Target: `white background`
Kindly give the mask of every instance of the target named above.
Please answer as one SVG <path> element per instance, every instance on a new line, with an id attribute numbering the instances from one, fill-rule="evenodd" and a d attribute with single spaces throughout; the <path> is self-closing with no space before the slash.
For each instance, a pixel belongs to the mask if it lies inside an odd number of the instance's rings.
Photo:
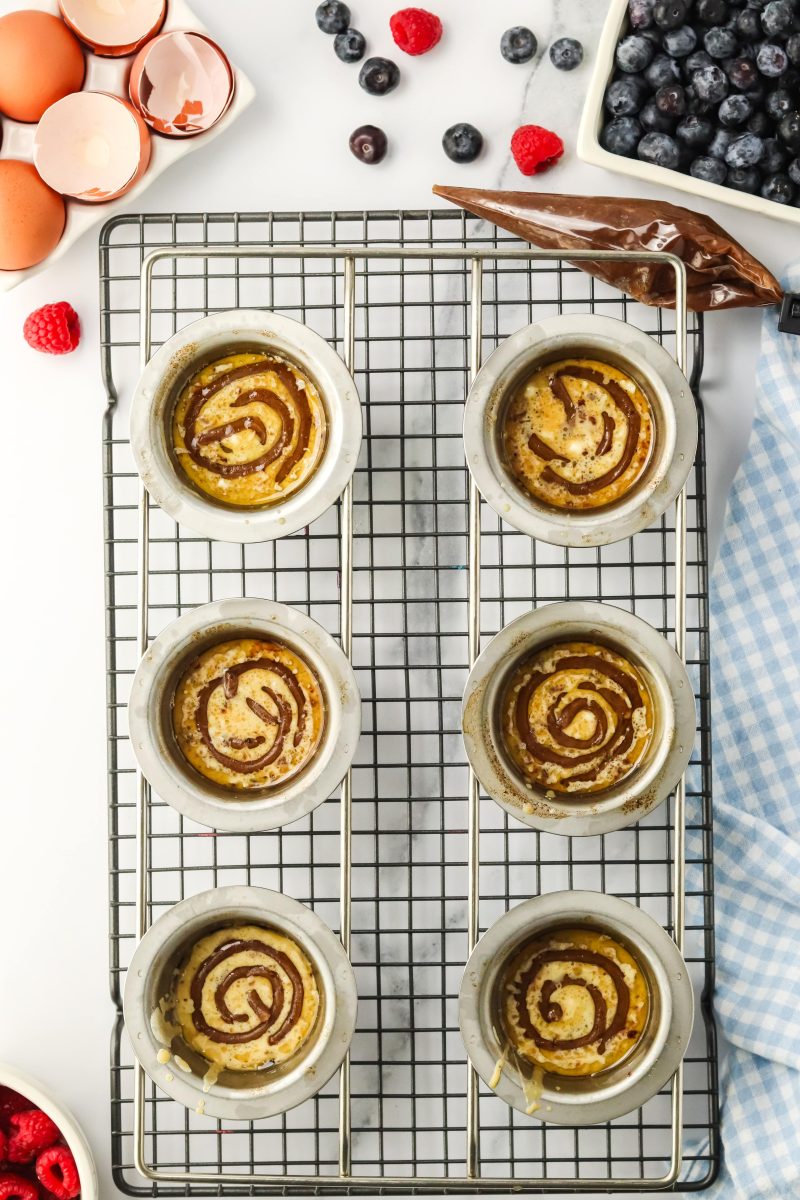
<path id="1" fill-rule="evenodd" d="M 71 1106 L 87 1131 L 98 1161 L 102 1196 L 115 1195 L 109 1173 L 108 1047 L 113 1013 L 107 991 L 107 879 L 100 421 L 105 401 L 99 373 L 96 234 L 89 234 L 58 264 L 0 299 L 3 557 L 0 593 L 3 807 L 0 828 L 0 1057 L 42 1078 Z M 368 98 L 356 85 L 357 68 L 341 65 L 313 20 L 314 0 L 194 0 L 198 15 L 257 86 L 257 101 L 227 134 L 170 169 L 146 194 L 142 206 L 154 211 L 429 207 L 433 182 L 616 194 L 637 192 L 633 182 L 580 164 L 573 155 L 575 130 L 596 36 L 607 4 L 597 0 L 435 0 L 448 31 L 442 44 L 425 59 L 402 59 L 403 83 L 389 98 Z M 704 395 L 707 415 L 712 527 L 719 528 L 725 492 L 745 445 L 751 414 L 760 315 L 750 312 L 710 317 Z M 543 40 L 566 32 L 584 39 L 588 62 L 578 73 L 556 76 L 546 62 L 536 76 L 502 61 L 497 46 L 501 31 L 513 23 L 529 24 Z M 23 317 L 44 302 L 69 299 L 81 314 L 84 332 L 79 351 L 64 359 L 36 355 L 21 339 Z M 719 205 L 711 213 L 777 273 L 800 249 L 797 227 Z M 541 182 L 522 179 L 506 151 L 511 132 L 525 120 L 557 128 L 568 146 L 564 161 Z M 455 120 L 470 120 L 483 130 L 488 148 L 477 164 L 457 168 L 441 153 L 440 133 Z M 367 35 L 372 53 L 392 53 L 387 18 L 398 5 L 390 0 L 352 0 L 354 23 Z M 391 154 L 381 166 L 368 169 L 349 155 L 347 137 L 355 125 L 380 123 L 391 136 Z M 0 13 L 18 7 L 14 0 L 0 0 Z M 676 191 L 664 198 L 690 204 Z"/>

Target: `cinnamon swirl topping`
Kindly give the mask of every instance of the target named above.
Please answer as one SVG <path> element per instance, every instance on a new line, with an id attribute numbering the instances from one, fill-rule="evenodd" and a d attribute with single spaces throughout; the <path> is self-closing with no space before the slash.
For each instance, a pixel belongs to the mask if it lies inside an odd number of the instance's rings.
<path id="1" fill-rule="evenodd" d="M 320 460 L 327 432 L 324 406 L 313 384 L 292 364 L 261 353 L 235 353 L 215 361 L 195 374 L 180 394 L 173 413 L 172 430 L 173 451 L 182 469 L 196 487 L 222 503 L 242 507 L 262 507 L 279 502 L 308 482 Z"/>
<path id="2" fill-rule="evenodd" d="M 619 1061 L 635 1046 L 646 1026 L 649 1009 L 649 995 L 646 979 L 631 952 L 607 935 L 588 929 L 558 929 L 524 947 L 513 959 L 501 983 L 501 1019 L 515 1053 L 532 1065 L 560 1075 L 594 1075 Z"/>
<path id="3" fill-rule="evenodd" d="M 513 671 L 502 700 L 502 732 L 512 761 L 527 779 L 555 793 L 593 793 L 614 786 L 630 773 L 642 759 L 653 731 L 653 708 L 651 696 L 643 676 L 630 661 L 606 647 L 594 643 L 575 642 L 550 645 L 523 662 Z"/>
<path id="4" fill-rule="evenodd" d="M 195 943 L 187 962 L 178 970 L 174 998 L 175 1015 L 185 1042 L 217 1068 L 233 1070 L 253 1070 L 288 1059 L 297 1052 L 314 1028 L 321 1003 L 313 968 L 300 946 L 291 938 L 268 928 L 244 926 L 219 930 Z"/>
<path id="5" fill-rule="evenodd" d="M 513 398 L 505 414 L 502 435 L 507 462 L 518 483 L 534 497 L 558 508 L 583 509 L 605 506 L 623 497 L 641 476 L 650 457 L 653 441 L 653 419 L 649 401 L 634 380 L 613 366 L 592 360 L 565 359 L 536 370 Z"/>
<path id="6" fill-rule="evenodd" d="M 318 678 L 300 655 L 282 643 L 244 637 L 211 647 L 190 663 L 177 687 L 173 704 L 173 726 L 179 749 L 190 764 L 206 778 L 231 789 L 242 790 L 274 786 L 293 776 L 311 760 L 319 744 L 324 725 L 324 701 Z"/>

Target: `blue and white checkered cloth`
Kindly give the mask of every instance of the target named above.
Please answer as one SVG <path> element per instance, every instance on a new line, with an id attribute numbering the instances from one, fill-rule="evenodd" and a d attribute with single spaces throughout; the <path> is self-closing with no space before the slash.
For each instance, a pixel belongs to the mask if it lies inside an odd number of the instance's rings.
<path id="1" fill-rule="evenodd" d="M 719 560 L 712 579 L 711 611 L 716 892 L 716 933 L 718 952 L 716 1015 L 726 1043 L 722 1105 L 723 1173 L 712 1194 L 720 1200 L 795 1200 L 800 1197 L 800 715 L 800 337 L 779 333 L 777 308 L 764 313 L 754 425 L 750 445 L 732 489 Z M 783 284 L 789 290 L 800 290 L 800 266 L 796 264 Z"/>

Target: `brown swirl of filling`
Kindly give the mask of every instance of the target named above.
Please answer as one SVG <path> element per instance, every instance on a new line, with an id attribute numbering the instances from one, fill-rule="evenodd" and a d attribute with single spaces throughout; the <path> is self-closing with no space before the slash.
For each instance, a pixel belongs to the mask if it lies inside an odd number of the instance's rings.
<path id="1" fill-rule="evenodd" d="M 652 731 L 652 699 L 642 674 L 625 657 L 595 643 L 562 643 L 546 647 L 514 669 L 502 701 L 502 727 L 507 748 L 515 765 L 527 778 L 554 792 L 591 792 L 608 788 L 619 782 L 638 764 L 646 750 Z"/>
<path id="2" fill-rule="evenodd" d="M 304 989 L 299 973 L 287 955 L 270 947 L 260 940 L 239 940 L 222 945 L 204 959 L 191 984 L 191 995 L 194 1006 L 193 1021 L 196 1029 L 213 1041 L 229 1044 L 252 1042 L 267 1033 L 270 1046 L 280 1042 L 296 1024 L 303 1007 Z M 272 994 L 271 1004 L 267 1008 L 255 988 L 248 991 L 248 1006 L 259 1022 L 244 1030 L 236 1032 L 209 1024 L 203 1012 L 203 989 L 206 979 L 213 969 L 226 960 L 244 952 L 251 952 L 266 959 L 266 963 L 233 967 L 215 987 L 213 994 L 217 1014 L 223 1024 L 230 1026 L 250 1020 L 248 1012 L 232 1013 L 227 1003 L 227 996 L 233 984 L 242 979 L 262 978 L 269 981 Z M 285 1006 L 285 993 L 281 976 L 269 961 L 281 967 L 290 984 L 288 1010 L 280 1022 Z"/>
<path id="3" fill-rule="evenodd" d="M 534 496 L 558 507 L 575 508 L 601 507 L 623 496 L 641 475 L 649 459 L 653 440 L 653 423 L 649 401 L 635 382 L 617 368 L 590 360 L 565 360 L 537 370 L 512 399 L 503 422 L 503 441 L 507 461 L 518 482 Z"/>

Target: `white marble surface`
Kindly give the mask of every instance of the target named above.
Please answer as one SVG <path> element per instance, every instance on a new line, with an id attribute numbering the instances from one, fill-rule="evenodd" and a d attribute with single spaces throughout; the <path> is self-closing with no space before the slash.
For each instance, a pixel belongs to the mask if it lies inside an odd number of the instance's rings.
<path id="1" fill-rule="evenodd" d="M 109 1177 L 108 1046 L 112 1009 L 106 992 L 107 922 L 100 423 L 104 400 L 98 365 L 97 262 L 95 238 L 88 236 L 54 267 L 0 300 L 0 360 L 3 364 L 4 468 L 1 474 L 5 570 L 0 602 L 5 640 L 2 727 L 5 817 L 0 838 L 0 1056 L 42 1077 L 66 1097 L 87 1130 L 99 1163 L 103 1197 L 115 1194 Z M 143 198 L 148 210 L 428 207 L 434 181 L 599 192 L 632 191 L 631 183 L 582 166 L 573 155 L 574 136 L 587 69 L 561 77 L 546 62 L 535 73 L 504 64 L 496 47 L 500 32 L 511 23 L 529 23 L 544 43 L 557 32 L 582 37 L 589 60 L 606 5 L 598 0 L 440 0 L 448 36 L 434 55 L 403 63 L 403 84 L 391 97 L 367 98 L 313 25 L 313 0 L 194 0 L 198 13 L 255 82 L 259 98 L 230 134 L 166 173 Z M 726 488 L 745 444 L 751 415 L 759 315 L 742 313 L 710 318 L 704 394 L 707 410 L 712 524 L 718 530 Z M 64 360 L 36 356 L 21 340 L 21 323 L 31 308 L 65 297 L 74 303 L 84 322 L 80 351 Z M 509 135 L 522 120 L 552 125 L 566 137 L 566 159 L 542 183 L 522 181 L 507 153 Z M 800 248 L 791 227 L 720 206 L 712 213 L 777 272 Z M 456 120 L 471 120 L 485 131 L 487 151 L 477 163 L 460 169 L 448 163 L 439 146 L 442 129 Z M 350 156 L 345 143 L 352 128 L 366 120 L 381 124 L 391 136 L 391 155 L 379 168 L 365 168 Z M 396 6 L 391 0 L 354 0 L 354 17 L 376 53 L 391 51 L 385 21 Z M 0 12 L 16 8 L 15 0 L 1 0 Z"/>

